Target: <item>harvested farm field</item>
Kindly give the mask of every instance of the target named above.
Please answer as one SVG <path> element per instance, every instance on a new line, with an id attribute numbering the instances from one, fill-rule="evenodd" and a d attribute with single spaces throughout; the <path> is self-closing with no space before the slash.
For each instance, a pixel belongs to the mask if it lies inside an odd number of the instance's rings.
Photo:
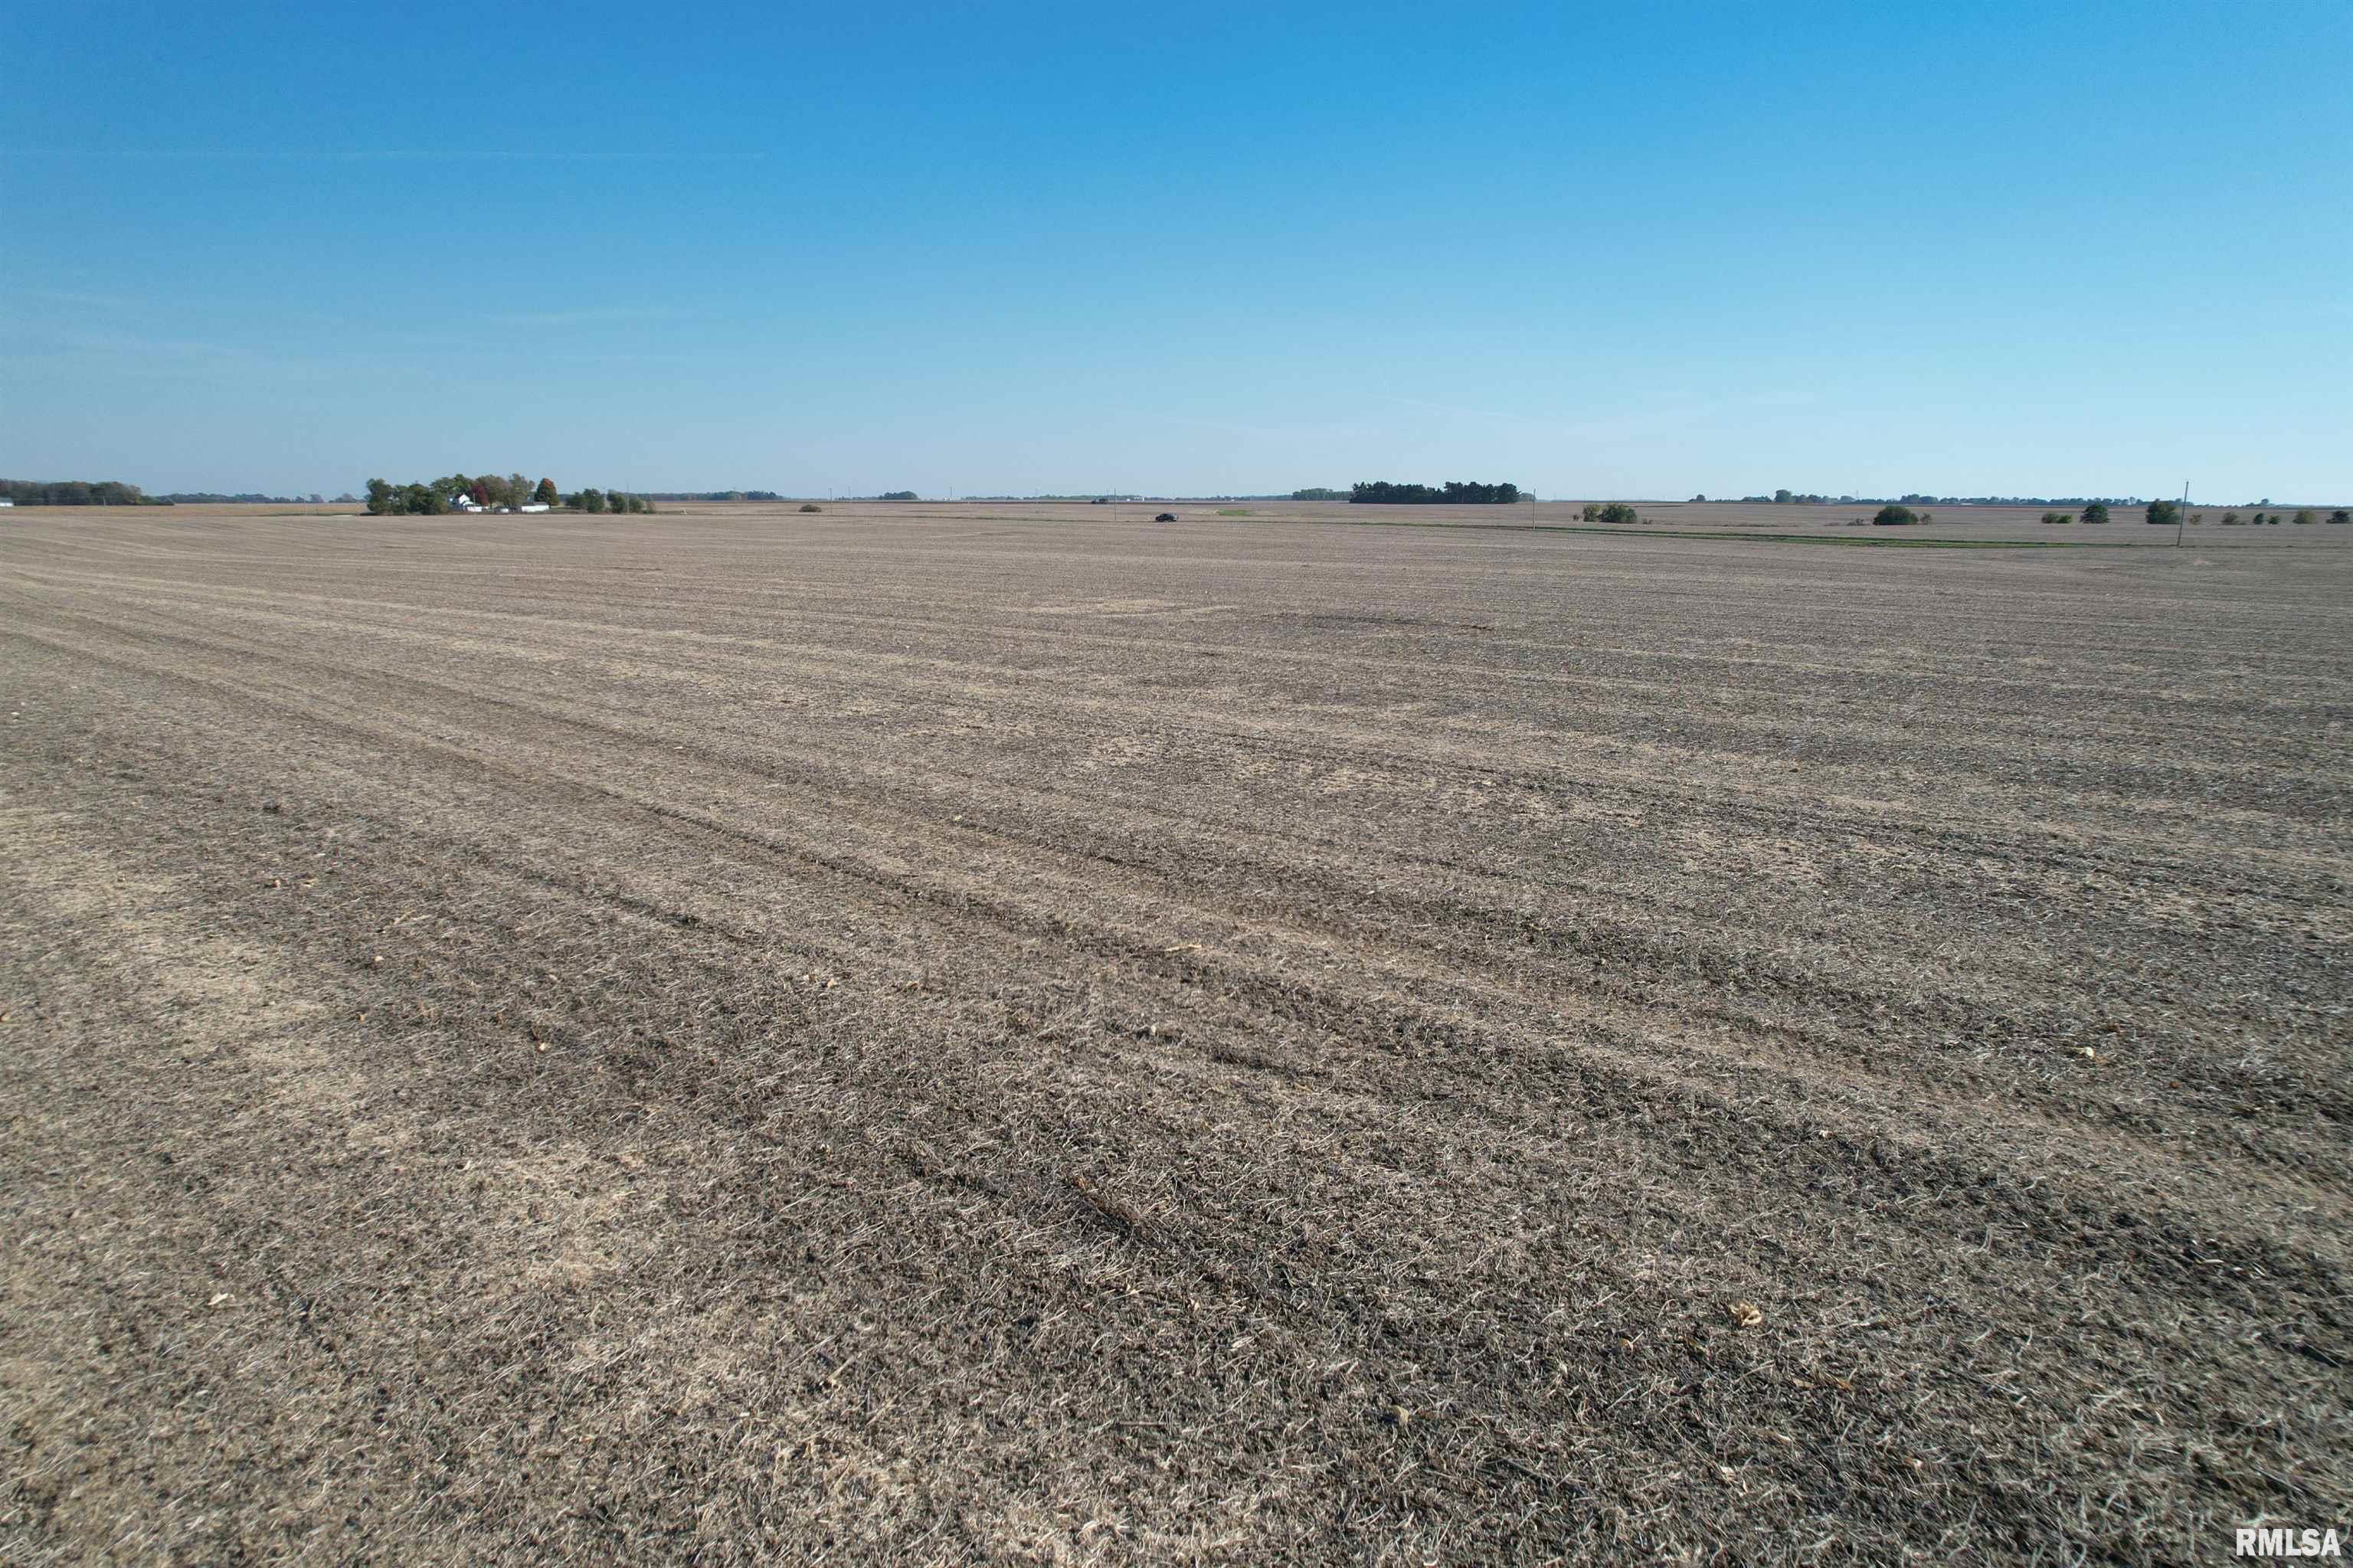
<path id="1" fill-rule="evenodd" d="M 1803 540 L 1362 524 L 1366 507 L 993 505 L 824 503 L 589 516 L 372 518 L 296 508 L 20 509 L 0 523 L 0 1563 L 2191 1563 L 2227 1559 L 2238 1525 L 2353 1526 L 2353 1070 L 2346 942 L 2353 930 L 2353 528 L 2104 530 L 2129 548 L 1827 548 Z"/>

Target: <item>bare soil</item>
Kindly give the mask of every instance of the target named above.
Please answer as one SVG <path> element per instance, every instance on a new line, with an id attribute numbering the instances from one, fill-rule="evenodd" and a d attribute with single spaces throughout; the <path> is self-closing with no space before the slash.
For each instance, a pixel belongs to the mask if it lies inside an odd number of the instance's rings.
<path id="1" fill-rule="evenodd" d="M 286 509 L 18 510 L 0 546 L 0 1563 L 897 1563 L 2189 1562 L 2224 1559 L 2238 1523 L 2353 1524 L 2348 936 L 2353 934 L 2353 529 L 2206 530 L 2189 550 L 1887 550 L 1632 535 L 1359 525 L 1345 505 L 1151 524 L 1142 508 L 828 505 L 621 518 L 365 519 Z"/>

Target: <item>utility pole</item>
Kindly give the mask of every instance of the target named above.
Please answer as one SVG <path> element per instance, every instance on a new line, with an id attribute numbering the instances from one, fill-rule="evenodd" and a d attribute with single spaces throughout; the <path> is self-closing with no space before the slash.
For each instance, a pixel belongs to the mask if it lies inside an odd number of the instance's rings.
<path id="1" fill-rule="evenodd" d="M 2186 524 L 2189 493 L 2189 482 L 2185 480 L 2182 501 L 2177 517 L 2177 547 L 2181 547 L 2183 541 L 2183 533 Z"/>

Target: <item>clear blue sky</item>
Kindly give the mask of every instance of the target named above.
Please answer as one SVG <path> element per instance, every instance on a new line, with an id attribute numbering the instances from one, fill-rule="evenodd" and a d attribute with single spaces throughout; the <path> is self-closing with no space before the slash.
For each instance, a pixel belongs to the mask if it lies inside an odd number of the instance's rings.
<path id="1" fill-rule="evenodd" d="M 333 493 L 367 479 L 491 470 L 639 489 L 1260 492 L 1377 477 L 1511 479 L 1547 495 L 1670 497 L 1796 487 L 1841 493 L 2195 493 L 2201 499 L 2353 500 L 2353 13 L 2346 0 L 2116 4 L 872 5 L 77 4 L 10 6 L 0 23 L 0 474 Z"/>

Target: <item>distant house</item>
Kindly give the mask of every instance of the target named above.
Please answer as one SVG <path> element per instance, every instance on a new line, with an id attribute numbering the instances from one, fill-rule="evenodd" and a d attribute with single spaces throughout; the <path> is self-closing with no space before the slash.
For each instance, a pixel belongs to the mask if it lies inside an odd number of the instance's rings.
<path id="1" fill-rule="evenodd" d="M 13 508 L 15 503 L 12 498 L 0 498 L 0 508 Z"/>
<path id="2" fill-rule="evenodd" d="M 461 493 L 452 498 L 451 505 L 455 510 L 470 513 L 480 513 L 486 510 L 482 503 L 468 494 Z"/>
<path id="3" fill-rule="evenodd" d="M 551 510 L 549 504 L 543 503 L 529 503 L 515 509 L 519 512 L 525 514 L 538 514 L 546 513 Z"/>

